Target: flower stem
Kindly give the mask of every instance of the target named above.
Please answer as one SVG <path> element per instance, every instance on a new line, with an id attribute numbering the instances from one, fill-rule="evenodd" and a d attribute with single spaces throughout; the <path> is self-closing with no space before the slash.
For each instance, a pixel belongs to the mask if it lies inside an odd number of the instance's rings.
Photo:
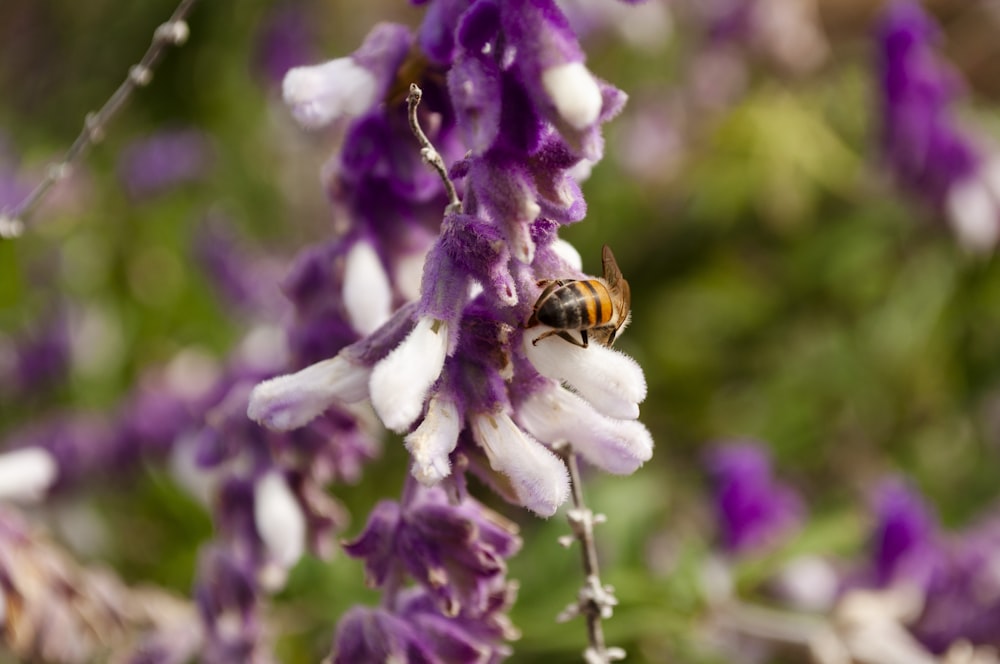
<path id="1" fill-rule="evenodd" d="M 417 112 L 422 96 L 422 90 L 415 84 L 411 84 L 407 98 L 409 123 L 412 132 L 417 139 L 421 147 L 421 158 L 436 171 L 442 180 L 447 192 L 449 203 L 446 209 L 446 214 L 453 214 L 460 211 L 461 205 L 456 189 L 448 174 L 447 169 L 442 158 L 423 131 L 419 123 Z"/>
<path id="2" fill-rule="evenodd" d="M 602 621 L 611 617 L 617 601 L 613 588 L 601 583 L 593 525 L 606 521 L 604 515 L 593 513 L 585 504 L 577 457 L 569 444 L 563 444 L 555 450 L 563 457 L 568 469 L 571 483 L 573 508 L 566 514 L 573 534 L 559 539 L 564 546 L 569 546 L 574 539 L 580 543 L 585 579 L 584 586 L 579 590 L 577 602 L 569 605 L 556 619 L 562 622 L 582 613 L 586 618 L 589 646 L 584 652 L 584 658 L 587 664 L 604 664 L 624 658 L 625 654 L 621 648 L 608 648 L 605 641 Z"/>
<path id="3" fill-rule="evenodd" d="M 131 67 L 126 78 L 98 111 L 85 116 L 84 127 L 60 162 L 51 165 L 47 168 L 45 177 L 26 198 L 11 211 L 0 211 L 0 238 L 16 238 L 22 234 L 27 221 L 43 201 L 53 186 L 67 177 L 88 149 L 102 140 L 107 126 L 128 100 L 136 89 L 148 85 L 152 79 L 154 68 L 162 59 L 168 46 L 180 46 L 188 39 L 189 29 L 186 20 L 197 0 L 181 0 L 168 21 L 162 24 L 154 31 L 152 42 L 139 63 Z"/>

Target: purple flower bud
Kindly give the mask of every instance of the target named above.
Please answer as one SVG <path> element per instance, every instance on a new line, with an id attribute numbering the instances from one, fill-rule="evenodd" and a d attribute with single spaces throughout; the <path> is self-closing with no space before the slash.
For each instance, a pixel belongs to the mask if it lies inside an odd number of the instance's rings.
<path id="1" fill-rule="evenodd" d="M 716 513 L 721 532 L 723 547 L 735 554 L 747 554 L 774 546 L 798 526 L 803 517 L 803 507 L 799 496 L 773 478 L 766 448 L 756 442 L 742 442 L 716 446 L 707 455 L 707 466 L 713 482 Z"/>
<path id="2" fill-rule="evenodd" d="M 376 505 L 361 536 L 344 547 L 349 555 L 364 559 L 369 582 L 380 586 L 386 582 L 393 566 L 400 565 L 435 598 L 440 611 L 451 617 L 464 612 L 480 615 L 489 610 L 495 582 L 504 578 L 506 567 L 504 560 L 521 548 L 515 526 L 498 515 L 468 498 L 457 504 L 450 504 L 443 490 L 421 488 L 408 506 L 402 508 L 394 502 L 383 501 Z"/>

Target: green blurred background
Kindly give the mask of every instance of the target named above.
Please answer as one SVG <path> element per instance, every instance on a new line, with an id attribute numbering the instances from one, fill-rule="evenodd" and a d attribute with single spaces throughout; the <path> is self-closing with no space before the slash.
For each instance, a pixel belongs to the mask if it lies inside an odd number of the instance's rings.
<path id="1" fill-rule="evenodd" d="M 877 3 L 826 1 L 819 6 L 831 51 L 820 67 L 794 75 L 751 53 L 745 89 L 711 113 L 687 112 L 681 125 L 668 110 L 691 78 L 699 37 L 679 17 L 660 43 L 637 48 L 604 31 L 586 39 L 592 70 L 632 95 L 630 106 L 607 130 L 608 155 L 585 184 L 588 220 L 564 231 L 594 273 L 602 243 L 611 243 L 633 291 L 633 323 L 619 345 L 644 366 L 650 389 L 642 416 L 657 441 L 654 460 L 631 478 L 593 476 L 585 487 L 592 506 L 610 517 L 598 531 L 606 580 L 617 588 L 621 606 L 606 627 L 610 644 L 625 646 L 635 662 L 724 662 L 702 644 L 698 563 L 715 542 L 701 455 L 709 442 L 745 438 L 763 440 L 773 449 L 780 474 L 804 493 L 812 516 L 803 531 L 788 547 L 738 568 L 743 590 L 753 596 L 755 584 L 793 555 L 809 551 L 845 560 L 865 551 L 867 491 L 885 474 L 906 473 L 935 504 L 945 524 L 958 527 L 988 507 L 995 496 L 1000 434 L 1000 271 L 995 259 L 963 253 L 942 222 L 897 194 L 876 160 L 872 22 Z M 277 4 L 260 0 L 199 4 L 188 45 L 170 52 L 150 87 L 140 92 L 19 241 L 0 243 L 0 335 L 19 335 L 57 302 L 82 312 L 94 327 L 89 361 L 75 364 L 68 380 L 49 392 L 0 407 L 0 434 L 62 408 L 105 410 L 113 407 L 147 366 L 164 363 L 182 348 L 196 347 L 221 358 L 239 337 L 248 321 L 217 295 L 190 259 L 192 238 L 206 219 L 225 218 L 251 250 L 288 260 L 301 247 L 326 237 L 333 222 L 317 174 L 336 142 L 296 130 L 271 83 L 255 67 L 259 34 Z M 85 113 L 99 106 L 147 46 L 152 31 L 175 7 L 170 0 L 86 2 L 9 0 L 0 5 L 0 128 L 29 182 L 75 138 Z M 160 468 L 67 497 L 60 509 L 95 509 L 107 538 L 81 558 L 109 563 L 129 581 L 152 581 L 187 593 L 198 545 L 210 536 L 209 518 Z M 513 620 L 523 632 L 513 662 L 578 661 L 585 634 L 581 621 L 557 626 L 553 618 L 576 595 L 579 551 L 562 549 L 555 539 L 568 530 L 561 517 L 542 522 L 490 500 L 522 525 L 526 545 L 510 570 L 522 585 Z M 361 564 L 340 554 L 332 563 L 305 560 L 274 606 L 282 662 L 314 661 L 328 648 L 336 618 L 352 603 L 378 601 L 363 585 Z M 211 136 L 213 160 L 205 178 L 140 202 L 129 197 L 116 173 L 117 156 L 131 141 L 170 127 L 195 127 Z M 931 5 L 948 29 L 945 50 L 971 79 L 970 120 L 994 125 L 998 82 L 984 73 L 996 62 L 987 27 L 958 2 Z M 382 1 L 365 3 L 303 2 L 317 58 L 346 55 L 377 20 L 420 21 L 420 8 Z M 335 489 L 355 517 L 346 535 L 357 533 L 371 504 L 401 487 L 404 450 L 393 438 L 358 486 Z M 679 134 L 674 149 L 636 167 L 628 146 L 645 113 Z"/>

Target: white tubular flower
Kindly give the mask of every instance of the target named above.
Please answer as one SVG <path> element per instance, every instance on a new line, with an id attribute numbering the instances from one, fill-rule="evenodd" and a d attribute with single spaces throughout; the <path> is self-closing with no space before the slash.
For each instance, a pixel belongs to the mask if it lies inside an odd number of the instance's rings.
<path id="1" fill-rule="evenodd" d="M 256 484 L 254 496 L 254 518 L 256 529 L 271 556 L 277 564 L 286 569 L 290 568 L 302 557 L 306 543 L 306 520 L 300 505 L 281 473 L 272 470 L 263 476 Z"/>
<path id="2" fill-rule="evenodd" d="M 567 383 L 599 412 L 612 418 L 632 420 L 637 418 L 639 413 L 638 405 L 646 397 L 646 382 L 641 368 L 633 359 L 615 350 L 593 343 L 584 349 L 555 336 L 540 340 L 536 346 L 532 342 L 540 333 L 533 330 L 530 334 L 523 334 L 523 347 L 528 358 L 540 374 L 549 378 Z"/>
<path id="3" fill-rule="evenodd" d="M 565 465 L 555 454 L 529 435 L 520 430 L 506 413 L 476 415 L 470 422 L 474 438 L 484 450 L 493 469 L 508 477 L 521 504 L 543 517 L 551 517 L 568 497 L 570 489 L 568 475 Z"/>
<path id="4" fill-rule="evenodd" d="M 34 502 L 42 498 L 55 481 L 58 473 L 56 461 L 48 451 L 37 447 L 29 447 L 0 454 L 0 501 Z"/>
<path id="5" fill-rule="evenodd" d="M 352 58 L 346 57 L 329 61 L 320 65 L 297 67 L 288 71 L 283 81 L 283 98 L 298 123 L 308 129 L 317 129 L 327 125 L 342 116 L 359 116 L 376 102 L 377 84 L 375 76 L 368 70 L 356 64 Z"/>
<path id="6" fill-rule="evenodd" d="M 987 253 L 994 248 L 1000 235 L 1000 209 L 998 203 L 984 182 L 977 178 L 970 178 L 952 187 L 948 194 L 946 201 L 947 216 L 958 237 L 959 243 L 968 250 L 978 253 Z"/>
<path id="7" fill-rule="evenodd" d="M 390 318 L 392 293 L 389 279 L 375 250 L 369 242 L 361 240 L 355 243 L 346 257 L 343 290 L 344 304 L 352 327 L 363 336 L 367 336 L 376 330 Z"/>
<path id="8" fill-rule="evenodd" d="M 328 408 L 335 402 L 352 403 L 362 400 L 367 396 L 367 386 L 371 369 L 339 356 L 316 363 L 296 373 L 276 377 L 258 384 L 251 392 L 247 412 L 248 417 L 274 430 L 291 430 L 304 425 Z"/>
<path id="9" fill-rule="evenodd" d="M 565 441 L 592 464 L 608 472 L 616 474 L 630 474 L 651 458 L 653 446 L 652 436 L 644 425 L 634 420 L 616 420 L 597 413 L 591 405 L 575 394 L 558 385 L 554 385 L 549 389 L 542 389 L 531 395 L 521 406 L 515 414 L 518 422 L 528 432 L 539 440 L 552 444 Z"/>
<path id="10" fill-rule="evenodd" d="M 583 264 L 581 255 L 577 249 L 570 243 L 564 239 L 558 238 L 552 243 L 551 247 L 554 252 L 558 256 L 572 268 L 577 271 L 582 271 Z"/>
<path id="11" fill-rule="evenodd" d="M 395 269 L 395 282 L 403 297 L 408 301 L 417 301 L 420 297 L 420 287 L 427 251 L 421 251 L 407 254 L 397 261 Z"/>
<path id="12" fill-rule="evenodd" d="M 570 126 L 577 130 L 582 130 L 593 125 L 597 122 L 603 103 L 600 87 L 593 76 L 582 62 L 570 62 L 549 68 L 542 72 L 541 79 L 542 85 L 561 118 Z"/>
<path id="13" fill-rule="evenodd" d="M 541 208 L 535 199 L 530 194 L 526 194 L 521 200 L 517 215 L 518 221 L 508 226 L 510 236 L 509 240 L 511 252 L 517 260 L 525 264 L 529 264 L 533 262 L 536 249 L 535 241 L 531 238 L 530 225 L 541 213 Z"/>
<path id="14" fill-rule="evenodd" d="M 449 456 L 456 446 L 461 427 L 461 423 L 457 406 L 449 399 L 437 395 L 429 401 L 426 416 L 416 430 L 405 437 L 405 444 L 413 459 L 412 475 L 424 485 L 430 486 L 436 484 L 449 475 L 451 471 Z"/>
<path id="15" fill-rule="evenodd" d="M 446 357 L 449 343 L 449 331 L 447 322 L 428 317 L 419 320 L 413 330 L 399 345 L 373 368 L 369 385 L 373 407 L 385 426 L 399 434 L 407 430 L 420 415 L 428 391 L 440 374 Z"/>
<path id="16" fill-rule="evenodd" d="M 816 555 L 805 555 L 795 558 L 782 567 L 773 581 L 782 598 L 786 599 L 795 607 L 806 611 L 819 612 L 829 611 L 833 607 L 840 589 L 840 581 L 837 572 L 829 562 Z"/>

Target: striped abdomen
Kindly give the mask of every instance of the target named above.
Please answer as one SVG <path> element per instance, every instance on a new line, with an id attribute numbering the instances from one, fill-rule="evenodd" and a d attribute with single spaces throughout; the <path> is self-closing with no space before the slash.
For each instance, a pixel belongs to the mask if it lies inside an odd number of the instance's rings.
<path id="1" fill-rule="evenodd" d="M 603 282 L 596 280 L 572 281 L 561 286 L 549 294 L 541 304 L 536 313 L 537 322 L 558 329 L 584 330 L 608 324 L 613 317 L 613 305 L 607 288 Z"/>

